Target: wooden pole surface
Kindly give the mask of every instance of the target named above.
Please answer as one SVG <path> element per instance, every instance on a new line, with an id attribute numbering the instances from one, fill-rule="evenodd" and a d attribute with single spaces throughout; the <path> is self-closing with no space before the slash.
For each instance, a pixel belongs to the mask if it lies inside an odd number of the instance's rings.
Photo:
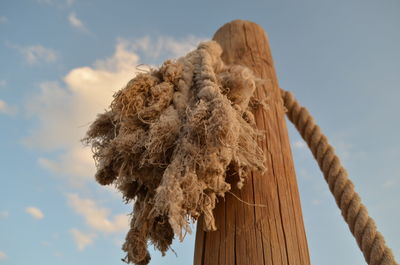
<path id="1" fill-rule="evenodd" d="M 227 64 L 237 64 L 244 65 L 252 69 L 256 76 L 265 80 L 264 85 L 258 87 L 255 93 L 257 98 L 262 101 L 266 100 L 268 106 L 266 110 L 260 108 L 254 113 L 258 129 L 265 130 L 265 139 L 260 143 L 267 159 L 266 165 L 267 171 L 263 174 L 254 174 L 245 181 L 244 187 L 239 191 L 233 183 L 231 192 L 244 201 L 250 203 L 264 206 L 252 206 L 244 203 L 227 192 L 225 199 L 220 199 L 214 211 L 216 221 L 217 231 L 209 232 L 204 232 L 202 228 L 202 219 L 198 222 L 195 247 L 194 265 L 310 265 L 308 250 L 296 178 L 285 119 L 285 113 L 267 37 L 263 29 L 255 23 L 240 20 L 236 20 L 222 26 L 215 34 L 213 39 L 219 43 L 223 49 L 222 59 Z M 227 175 L 228 181 L 232 178 Z"/>

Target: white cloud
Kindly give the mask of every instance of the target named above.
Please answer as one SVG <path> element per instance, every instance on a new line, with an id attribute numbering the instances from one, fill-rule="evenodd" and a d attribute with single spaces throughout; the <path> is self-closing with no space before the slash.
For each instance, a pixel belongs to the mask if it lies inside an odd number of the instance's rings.
<path id="1" fill-rule="evenodd" d="M 73 11 L 72 13 L 70 13 L 68 17 L 68 22 L 69 20 L 70 25 L 82 31 L 88 31 L 88 30 L 84 24 L 77 16 Z"/>
<path id="2" fill-rule="evenodd" d="M 382 185 L 384 188 L 389 189 L 387 188 L 392 188 L 396 186 L 397 182 L 395 179 L 388 179 L 384 181 Z"/>
<path id="3" fill-rule="evenodd" d="M 0 100 L 0 112 L 4 112 L 7 107 L 7 104 L 2 100 Z"/>
<path id="4" fill-rule="evenodd" d="M 60 251 L 56 251 L 52 253 L 54 254 L 53 255 L 56 257 L 62 257 L 65 255 Z"/>
<path id="5" fill-rule="evenodd" d="M 42 62 L 47 63 L 51 63 L 55 62 L 58 58 L 58 55 L 56 51 L 52 49 L 48 48 L 45 47 L 41 45 L 22 46 L 14 45 L 10 45 L 14 48 L 17 49 L 24 58 L 27 63 L 32 65 L 42 63 Z"/>
<path id="6" fill-rule="evenodd" d="M 298 176 L 303 179 L 308 181 L 316 178 L 315 177 L 311 172 L 310 173 L 308 169 L 304 167 L 301 167 L 298 169 L 295 170 L 298 171 Z"/>
<path id="7" fill-rule="evenodd" d="M 7 211 L 0 211 L 0 219 L 4 219 L 8 217 L 9 216 L 9 212 Z"/>
<path id="8" fill-rule="evenodd" d="M 46 246 L 46 247 L 51 246 L 51 243 L 47 241 L 41 241 L 41 243 L 40 241 L 41 245 Z"/>
<path id="9" fill-rule="evenodd" d="M 0 260 L 3 260 L 7 258 L 7 255 L 2 251 L 0 251 Z"/>
<path id="10" fill-rule="evenodd" d="M 143 44 L 148 37 L 136 41 L 118 40 L 114 55 L 102 60 L 98 60 L 91 66 L 86 66 L 73 69 L 64 77 L 64 84 L 57 82 L 44 82 L 40 84 L 40 91 L 29 97 L 27 104 L 27 113 L 37 120 L 36 127 L 31 130 L 30 135 L 24 140 L 28 145 L 47 151 L 59 151 L 59 156 L 50 158 L 44 156 L 38 159 L 38 163 L 43 167 L 57 174 L 67 176 L 71 183 L 76 184 L 92 178 L 95 171 L 91 150 L 82 146 L 80 140 L 84 135 L 89 125 L 95 118 L 98 113 L 104 112 L 110 103 L 115 92 L 125 86 L 127 82 L 135 76 L 138 71 L 137 66 L 141 63 L 138 53 L 145 57 L 149 55 L 152 51 Z M 183 55 L 195 46 L 195 37 L 190 37 L 180 42 L 167 37 L 160 37 L 154 42 L 158 53 L 163 55 L 168 54 L 174 57 Z"/>
<path id="11" fill-rule="evenodd" d="M 25 212 L 29 214 L 36 219 L 43 219 L 44 217 L 44 215 L 40 209 L 35 207 L 28 207 L 24 210 L 27 211 Z"/>
<path id="12" fill-rule="evenodd" d="M 335 141 L 334 147 L 337 154 L 343 162 L 344 161 L 348 160 L 351 157 L 352 153 L 351 154 L 352 148 L 352 144 L 343 140 L 339 140 L 341 139 Z M 333 140 L 335 140 L 334 138 Z"/>
<path id="13" fill-rule="evenodd" d="M 130 45 L 133 50 L 140 51 L 144 53 L 144 55 L 150 59 L 165 58 L 173 58 L 185 55 L 189 51 L 197 46 L 198 43 L 205 40 L 205 39 L 194 36 L 189 36 L 183 39 L 179 40 L 171 37 L 165 36 L 160 36 L 155 40 L 148 37 L 144 37 L 133 42 Z"/>
<path id="14" fill-rule="evenodd" d="M 307 147 L 306 143 L 302 140 L 299 140 L 295 142 L 294 141 L 293 146 L 298 149 L 303 149 Z"/>
<path id="15" fill-rule="evenodd" d="M 77 145 L 72 147 L 65 152 L 58 156 L 57 160 L 52 160 L 42 157 L 38 159 L 39 165 L 48 170 L 58 175 L 69 175 L 69 183 L 77 187 L 82 185 L 84 180 L 90 180 L 95 173 L 95 169 L 93 163 L 92 153 L 90 148 L 83 148 Z"/>
<path id="16" fill-rule="evenodd" d="M 8 22 L 8 18 L 4 16 L 0 16 L 0 24 L 4 24 Z"/>
<path id="17" fill-rule="evenodd" d="M 129 227 L 129 217 L 125 214 L 116 215 L 110 218 L 110 210 L 106 208 L 98 206 L 94 200 L 88 199 L 83 199 L 76 194 L 69 194 L 67 196 L 69 204 L 77 214 L 81 215 L 85 220 L 88 226 L 95 230 L 102 232 L 114 232 L 127 231 Z"/>
<path id="18" fill-rule="evenodd" d="M 89 233 L 84 233 L 78 230 L 79 229 L 72 228 L 74 229 L 70 229 L 70 232 L 73 237 L 73 238 L 78 250 L 80 251 L 84 250 L 87 246 L 93 243 L 93 239 L 97 236 L 95 234 Z"/>
<path id="19" fill-rule="evenodd" d="M 5 87 L 7 85 L 7 81 L 5 80 L 0 80 L 0 87 Z"/>
<path id="20" fill-rule="evenodd" d="M 313 205 L 317 206 L 322 204 L 322 201 L 318 199 L 313 199 L 312 202 Z"/>
<path id="21" fill-rule="evenodd" d="M 52 0 L 38 0 L 36 1 L 40 4 L 45 4 L 50 5 L 54 4 L 54 1 Z"/>
<path id="22" fill-rule="evenodd" d="M 66 5 L 68 7 L 72 6 L 75 2 L 75 0 L 37 0 L 35 1 L 39 4 L 45 5 L 52 6 L 62 9 L 65 9 Z"/>
<path id="23" fill-rule="evenodd" d="M 16 110 L 16 107 L 8 105 L 6 102 L 0 99 L 0 114 L 15 114 Z"/>

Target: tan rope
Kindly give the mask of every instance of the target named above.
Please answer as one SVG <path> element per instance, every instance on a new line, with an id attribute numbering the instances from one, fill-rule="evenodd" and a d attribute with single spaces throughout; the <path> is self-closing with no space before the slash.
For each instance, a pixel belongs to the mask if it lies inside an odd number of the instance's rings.
<path id="1" fill-rule="evenodd" d="M 387 247 L 384 238 L 377 229 L 374 221 L 368 214 L 366 207 L 362 204 L 360 196 L 356 192 L 353 185 L 341 163 L 333 148 L 328 142 L 327 138 L 321 131 L 306 108 L 302 107 L 294 97 L 292 93 L 282 90 L 282 95 L 289 119 L 295 126 L 311 150 L 321 169 L 345 221 L 346 221 L 360 248 L 366 260 L 369 265 L 398 265 L 394 258 L 391 249 Z"/>

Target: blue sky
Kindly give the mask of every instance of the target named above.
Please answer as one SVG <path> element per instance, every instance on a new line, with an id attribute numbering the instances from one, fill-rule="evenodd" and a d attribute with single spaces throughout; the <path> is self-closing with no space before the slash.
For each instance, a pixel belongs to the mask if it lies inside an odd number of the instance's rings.
<path id="1" fill-rule="evenodd" d="M 165 59 L 183 55 L 202 40 L 211 38 L 214 32 L 225 23 L 238 18 L 251 20 L 261 25 L 268 33 L 281 87 L 294 92 L 303 105 L 307 106 L 335 147 L 372 216 L 399 260 L 400 256 L 400 210 L 400 143 L 399 139 L 400 119 L 398 104 L 400 93 L 400 6 L 399 0 L 279 1 L 183 1 L 27 0 L 0 0 L 0 171 L 0 264 L 97 264 L 123 264 L 120 260 L 124 255 L 120 249 L 125 234 L 131 205 L 124 205 L 118 193 L 111 189 L 99 186 L 93 179 L 94 165 L 89 151 L 80 145 L 79 140 L 96 114 L 106 108 L 113 94 L 138 72 L 138 64 L 158 65 Z M 363 258 L 339 212 L 311 154 L 290 125 L 289 130 L 296 167 L 312 264 L 364 264 Z M 194 236 L 188 236 L 183 243 L 175 242 L 173 247 L 178 256 L 170 252 L 164 258 L 152 251 L 152 264 L 192 264 Z"/>

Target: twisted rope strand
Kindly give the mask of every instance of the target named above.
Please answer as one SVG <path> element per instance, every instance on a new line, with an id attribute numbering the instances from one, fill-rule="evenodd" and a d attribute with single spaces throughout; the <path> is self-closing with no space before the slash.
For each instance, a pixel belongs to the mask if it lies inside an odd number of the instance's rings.
<path id="1" fill-rule="evenodd" d="M 311 115 L 306 108 L 302 107 L 294 97 L 292 93 L 281 90 L 282 95 L 289 119 L 295 126 L 311 150 L 314 157 L 317 161 L 320 168 L 323 173 L 326 180 L 345 221 L 346 221 L 362 252 L 366 261 L 370 265 L 398 265 L 394 258 L 391 249 L 387 247 L 384 238 L 377 229 L 374 221 L 368 214 L 366 207 L 362 204 L 360 196 L 356 192 L 353 185 L 341 163 L 333 148 L 329 143 L 327 137 L 323 134 Z"/>

